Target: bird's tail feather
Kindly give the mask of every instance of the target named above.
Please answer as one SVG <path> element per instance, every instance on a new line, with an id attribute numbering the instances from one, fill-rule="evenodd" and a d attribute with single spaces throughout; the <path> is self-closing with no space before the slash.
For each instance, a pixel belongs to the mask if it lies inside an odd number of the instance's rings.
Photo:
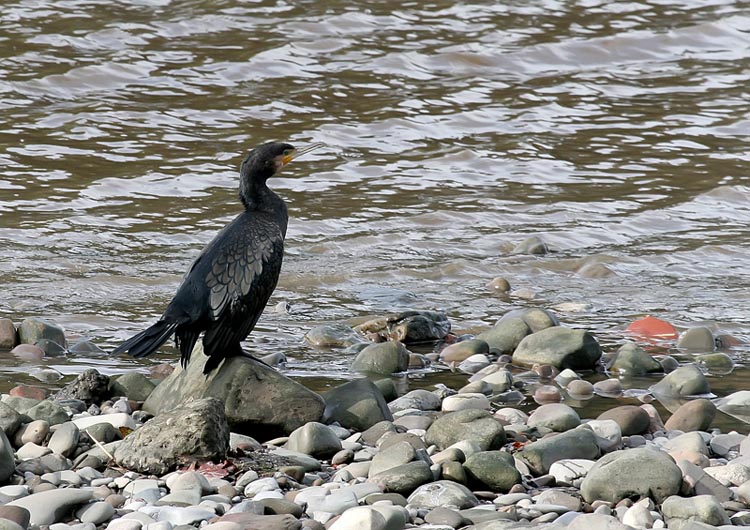
<path id="1" fill-rule="evenodd" d="M 179 323 L 175 322 L 168 322 L 164 320 L 160 320 L 147 329 L 124 342 L 113 351 L 114 355 L 127 351 L 131 355 L 135 357 L 142 357 L 150 355 L 165 342 L 174 332 Z"/>

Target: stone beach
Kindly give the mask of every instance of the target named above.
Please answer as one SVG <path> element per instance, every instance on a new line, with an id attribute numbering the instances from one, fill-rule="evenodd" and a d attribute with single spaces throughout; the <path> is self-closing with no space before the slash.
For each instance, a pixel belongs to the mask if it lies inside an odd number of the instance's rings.
<path id="1" fill-rule="evenodd" d="M 230 359 L 208 377 L 201 374 L 205 356 L 197 350 L 188 369 L 163 370 L 163 382 L 134 371 L 110 378 L 90 369 L 48 394 L 47 388 L 18 385 L 0 399 L 0 529 L 44 528 L 58 530 L 291 529 L 373 530 L 624 529 L 663 528 L 689 530 L 750 525 L 750 443 L 745 422 L 750 418 L 750 391 L 715 397 L 704 372 L 708 364 L 719 369 L 732 360 L 715 351 L 712 330 L 700 326 L 672 336 L 668 322 L 643 319 L 632 324 L 633 341 L 604 352 L 593 333 L 566 327 L 552 311 L 535 308 L 508 312 L 492 328 L 475 335 L 454 335 L 447 315 L 432 311 L 410 311 L 357 324 L 334 323 L 309 330 L 306 339 L 318 347 L 346 349 L 360 377 L 318 395 L 269 366 L 284 355 L 266 359 L 266 364 L 243 358 Z M 68 345 L 63 328 L 51 322 L 31 317 L 18 325 L 0 318 L 0 347 L 17 355 L 45 357 L 95 345 Z M 410 371 L 428 368 L 463 373 L 463 386 L 423 388 L 397 393 L 392 378 L 408 378 Z M 677 348 L 696 353 L 696 362 L 678 362 L 673 356 L 650 353 L 653 341 L 672 341 Z M 596 417 L 582 417 L 577 408 L 596 393 L 612 404 Z M 722 432 L 712 425 L 718 415 L 735 417 L 737 431 Z M 649 374 L 649 388 L 625 390 L 628 376 Z M 436 344 L 432 353 L 416 353 L 414 345 Z M 585 378 L 599 371 L 609 377 L 592 383 Z M 497 278 L 491 288 L 508 284 Z"/>

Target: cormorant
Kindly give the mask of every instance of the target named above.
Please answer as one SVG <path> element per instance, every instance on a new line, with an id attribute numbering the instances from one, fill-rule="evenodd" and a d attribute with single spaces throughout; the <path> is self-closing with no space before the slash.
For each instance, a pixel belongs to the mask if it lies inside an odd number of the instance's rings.
<path id="1" fill-rule="evenodd" d="M 253 329 L 277 284 L 283 257 L 283 248 L 288 222 L 287 207 L 283 200 L 267 187 L 267 181 L 293 159 L 320 146 L 316 144 L 297 150 L 287 143 L 271 142 L 259 146 L 250 152 L 241 165 L 239 188 L 239 197 L 245 210 L 218 233 L 191 265 L 176 293 L 159 320 L 149 328 L 126 341 L 115 349 L 114 353 L 128 352 L 135 357 L 147 356 L 156 350 L 173 334 L 181 355 L 181 366 L 187 367 L 194 346 L 201 332 L 205 332 L 203 336 L 204 353 L 209 357 L 203 372 L 208 375 L 225 357 L 245 355 L 240 344 Z"/>

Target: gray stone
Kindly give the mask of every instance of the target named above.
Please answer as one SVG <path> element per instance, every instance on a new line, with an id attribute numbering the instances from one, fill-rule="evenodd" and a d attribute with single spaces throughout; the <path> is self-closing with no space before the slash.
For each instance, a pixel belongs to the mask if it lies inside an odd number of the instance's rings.
<path id="1" fill-rule="evenodd" d="M 602 457 L 591 469 L 581 485 L 581 494 L 588 503 L 598 500 L 616 503 L 623 499 L 633 497 L 650 497 L 658 503 L 663 502 L 666 498 L 679 492 L 682 480 L 682 473 L 670 456 L 662 452 L 643 448 L 636 448 L 610 453 Z"/>
<path id="2" fill-rule="evenodd" d="M 527 336 L 520 343 L 513 354 L 513 363 L 522 366 L 532 366 L 536 364 L 549 364 L 559 369 L 570 368 L 575 370 L 582 369 L 593 369 L 602 354 L 599 344 L 593 336 L 584 330 L 573 329 L 557 326 L 553 326 Z"/>
<path id="3" fill-rule="evenodd" d="M 540 475 L 547 473 L 553 463 L 563 460 L 576 459 L 592 460 L 596 458 L 600 451 L 596 436 L 592 430 L 582 426 L 582 427 L 540 439 L 527 445 L 515 455 L 528 465 L 535 474 Z"/>
<path id="4" fill-rule="evenodd" d="M 715 349 L 715 340 L 712 332 L 707 326 L 696 326 L 688 329 L 679 336 L 677 343 L 677 347 L 693 353 L 700 352 L 713 352 Z"/>
<path id="5" fill-rule="evenodd" d="M 7 506 L 16 506 L 27 509 L 30 515 L 30 526 L 50 525 L 58 522 L 77 505 L 86 503 L 93 498 L 93 490 L 66 488 L 40 492 L 18 499 L 7 504 Z"/>
<path id="6" fill-rule="evenodd" d="M 18 343 L 18 336 L 17 331 L 13 323 L 13 321 L 7 318 L 0 318 L 0 350 L 9 350 L 15 347 Z"/>
<path id="7" fill-rule="evenodd" d="M 728 395 L 723 398 L 716 400 L 716 406 L 718 410 L 743 421 L 746 423 L 750 423 L 750 391 L 742 390 Z"/>
<path id="8" fill-rule="evenodd" d="M 33 344 L 42 339 L 46 339 L 54 341 L 63 346 L 67 346 L 63 328 L 55 323 L 51 321 L 35 317 L 31 317 L 24 319 L 18 329 L 18 334 L 20 343 L 29 344 Z"/>
<path id="9" fill-rule="evenodd" d="M 65 348 L 57 342 L 46 339 L 39 339 L 34 345 L 41 349 L 44 353 L 44 357 L 60 357 L 65 355 Z"/>
<path id="10" fill-rule="evenodd" d="M 680 430 L 684 432 L 695 431 L 707 431 L 714 419 L 716 414 L 716 407 L 710 400 L 703 398 L 689 401 L 680 406 L 665 423 L 665 427 L 669 430 Z"/>
<path id="11" fill-rule="evenodd" d="M 305 334 L 305 340 L 315 347 L 327 348 L 338 347 L 347 347 L 356 344 L 363 344 L 367 343 L 363 336 L 346 324 L 337 323 L 318 326 L 311 329 Z"/>
<path id="12" fill-rule="evenodd" d="M 13 436 L 21 424 L 22 417 L 18 412 L 5 403 L 0 402 L 0 428 L 4 431 L 7 436 Z"/>
<path id="13" fill-rule="evenodd" d="M 80 432 L 77 426 L 71 422 L 67 422 L 60 425 L 52 435 L 48 443 L 48 447 L 55 453 L 68 457 L 72 455 L 77 448 L 80 436 Z"/>
<path id="14" fill-rule="evenodd" d="M 156 385 L 142 374 L 135 371 L 130 371 L 118 377 L 111 379 L 109 387 L 110 395 L 117 396 L 123 396 L 135 401 L 145 401 L 154 389 Z"/>
<path id="15" fill-rule="evenodd" d="M 369 506 L 358 506 L 350 509 L 343 513 L 342 516 L 331 525 L 329 530 L 386 530 L 386 521 L 384 516 L 377 510 Z"/>
<path id="16" fill-rule="evenodd" d="M 187 507 L 197 505 L 201 502 L 201 491 L 187 490 L 180 490 L 172 492 L 158 499 L 154 504 L 157 506 L 176 506 Z"/>
<path id="17" fill-rule="evenodd" d="M 738 451 L 742 442 L 747 438 L 747 436 L 734 432 L 735 433 L 719 434 L 712 438 L 709 443 L 711 449 L 714 454 L 724 457 L 729 455 L 732 451 Z"/>
<path id="18" fill-rule="evenodd" d="M 527 308 L 525 309 L 518 309 L 512 310 L 504 314 L 500 320 L 516 318 L 520 318 L 527 324 L 532 334 L 547 328 L 560 325 L 558 317 L 550 310 L 539 308 Z"/>
<path id="19" fill-rule="evenodd" d="M 82 523 L 92 523 L 95 525 L 100 525 L 110 520 L 115 514 L 115 508 L 110 504 L 103 501 L 102 501 L 89 504 L 77 511 L 76 516 Z"/>
<path id="20" fill-rule="evenodd" d="M 500 353 L 512 353 L 520 343 L 522 339 L 531 333 L 530 328 L 523 319 L 517 317 L 498 320 L 493 328 L 477 335 L 477 339 L 481 340 L 487 343 L 490 349 L 494 350 Z"/>
<path id="21" fill-rule="evenodd" d="M 90 438 L 104 444 L 112 442 L 121 438 L 121 432 L 111 424 L 107 422 L 100 422 L 85 428 L 84 433 Z"/>
<path id="22" fill-rule="evenodd" d="M 631 342 L 628 342 L 619 348 L 615 357 L 610 363 L 608 367 L 611 372 L 631 376 L 637 376 L 655 372 L 662 372 L 662 365 L 636 344 Z"/>
<path id="23" fill-rule="evenodd" d="M 374 343 L 369 345 L 361 350 L 352 363 L 351 369 L 355 371 L 386 375 L 399 372 L 403 372 L 407 370 L 409 361 L 409 352 L 406 348 L 403 343 L 396 341 L 388 341 L 390 342 Z"/>
<path id="24" fill-rule="evenodd" d="M 489 400 L 484 394 L 478 393 L 459 393 L 445 398 L 442 403 L 442 411 L 447 412 L 453 412 L 461 410 L 473 409 L 488 410 L 491 408 Z"/>
<path id="25" fill-rule="evenodd" d="M 382 450 L 373 457 L 369 471 L 367 476 L 372 477 L 382 472 L 410 462 L 416 457 L 416 450 L 411 444 L 405 441 L 401 441 L 388 447 L 387 450 Z"/>
<path id="26" fill-rule="evenodd" d="M 710 392 L 710 387 L 707 378 L 697 366 L 690 364 L 678 368 L 668 374 L 660 381 L 648 388 L 650 391 L 658 397 L 663 396 L 668 397 L 686 397 L 694 395 L 706 394 Z"/>
<path id="27" fill-rule="evenodd" d="M 515 467 L 514 460 L 510 454 L 502 451 L 482 451 L 469 456 L 464 464 L 464 468 L 469 479 L 479 484 L 476 484 L 483 488 L 488 488 L 492 491 L 499 492 L 506 492 L 514 485 L 520 483 L 521 479 L 521 475 Z"/>
<path id="28" fill-rule="evenodd" d="M 574 460 L 561 460 L 552 464 L 549 469 L 549 474 L 554 476 L 557 484 L 567 484 L 577 486 L 586 475 L 595 463 L 593 460 L 578 459 Z"/>
<path id="29" fill-rule="evenodd" d="M 56 400 L 69 399 L 77 399 L 83 401 L 88 405 L 101 402 L 109 397 L 109 377 L 100 373 L 94 369 L 88 369 L 78 375 L 76 379 L 64 387 L 53 396 Z"/>
<path id="30" fill-rule="evenodd" d="M 40 402 L 26 411 L 25 414 L 33 420 L 42 420 L 46 421 L 51 425 L 55 425 L 67 422 L 70 418 L 69 414 L 65 409 L 55 402 L 49 400 L 45 400 Z"/>
<path id="31" fill-rule="evenodd" d="M 447 363 L 454 362 L 460 362 L 475 354 L 485 354 L 489 353 L 490 347 L 486 341 L 477 338 L 458 342 L 446 346 L 440 353 L 440 359 Z"/>
<path id="32" fill-rule="evenodd" d="M 16 451 L 16 457 L 20 460 L 25 460 L 38 459 L 47 454 L 51 454 L 51 450 L 49 448 L 40 446 L 29 441 Z"/>
<path id="33" fill-rule="evenodd" d="M 341 441 L 333 430 L 327 426 L 317 422 L 310 422 L 294 430 L 290 435 L 286 447 L 291 450 L 296 451 L 313 456 L 317 458 L 327 458 L 339 451 L 342 447 Z"/>
<path id="34" fill-rule="evenodd" d="M 501 369 L 482 377 L 480 382 L 488 386 L 491 393 L 496 394 L 505 392 L 511 389 L 513 384 L 513 378 L 511 372 L 506 369 Z"/>
<path id="35" fill-rule="evenodd" d="M 456 529 L 469 525 L 469 521 L 467 520 L 456 510 L 438 506 L 432 509 L 424 518 L 427 523 L 440 526 L 447 526 Z"/>
<path id="36" fill-rule="evenodd" d="M 576 516 L 565 528 L 569 530 L 632 530 L 631 528 L 623 524 L 614 516 L 595 513 L 589 513 Z"/>
<path id="37" fill-rule="evenodd" d="M 690 521 L 695 521 L 714 526 L 725 525 L 731 524 L 729 518 L 724 509 L 717 499 L 710 495 L 701 495 L 694 497 L 687 498 L 674 495 L 664 500 L 662 507 L 662 511 L 668 524 L 669 528 L 679 528 L 679 523 L 684 523 Z"/>
<path id="38" fill-rule="evenodd" d="M 322 395 L 326 403 L 323 419 L 324 423 L 337 422 L 347 428 L 363 431 L 384 420 L 392 421 L 393 417 L 381 393 L 373 383 L 366 379 L 357 379 L 332 388 Z"/>
<path id="39" fill-rule="evenodd" d="M 417 508 L 454 507 L 461 509 L 471 508 L 478 505 L 479 501 L 475 495 L 466 487 L 457 483 L 445 480 L 439 480 L 428 484 L 422 485 L 413 492 L 408 498 L 408 503 Z"/>
<path id="40" fill-rule="evenodd" d="M 433 311 L 405 311 L 395 315 L 390 315 L 387 319 L 386 324 L 389 338 L 393 340 L 405 343 L 415 343 L 441 340 L 449 333 L 451 328 L 450 323 L 445 313 Z"/>
<path id="41" fill-rule="evenodd" d="M 622 405 L 624 406 L 615 407 L 602 413 L 597 419 L 602 420 L 613 420 L 619 425 L 622 435 L 629 436 L 647 432 L 650 422 L 650 418 L 647 412 L 643 409 L 637 406 L 631 405 Z"/>
<path id="42" fill-rule="evenodd" d="M 613 420 L 591 420 L 586 422 L 586 426 L 592 430 L 595 434 L 600 448 L 603 453 L 611 452 L 611 451 L 622 448 L 622 434 L 619 424 Z"/>
<path id="43" fill-rule="evenodd" d="M 421 485 L 432 481 L 434 477 L 428 463 L 418 460 L 385 470 L 369 478 L 368 481 L 381 485 L 385 491 L 400 493 L 405 495 L 412 492 Z"/>
<path id="44" fill-rule="evenodd" d="M 222 461 L 226 456 L 229 439 L 229 432 L 222 402 L 213 398 L 206 398 L 187 403 L 172 410 L 158 415 L 125 438 L 115 451 L 114 455 L 118 464 L 138 472 L 161 475 L 180 465 L 202 460 Z"/>
<path id="45" fill-rule="evenodd" d="M 393 379 L 389 377 L 385 378 L 379 379 L 373 382 L 377 388 L 383 396 L 386 402 L 389 402 L 396 399 L 398 396 L 398 391 L 395 383 Z"/>
<path id="46" fill-rule="evenodd" d="M 538 236 L 530 236 L 515 246 L 511 253 L 514 254 L 541 255 L 547 254 L 549 251 L 547 244 Z"/>
<path id="47" fill-rule="evenodd" d="M 45 420 L 35 420 L 21 426 L 16 432 L 14 440 L 14 445 L 18 447 L 27 443 L 42 444 L 46 438 L 50 430 L 50 424 Z"/>
<path id="48" fill-rule="evenodd" d="M 712 375 L 728 375 L 733 371 L 735 366 L 734 361 L 730 356 L 725 353 L 717 352 L 708 354 L 698 355 L 695 358 L 695 362 Z"/>
<path id="49" fill-rule="evenodd" d="M 529 427 L 540 427 L 557 432 L 563 432 L 578 427 L 581 423 L 580 417 L 576 411 L 569 406 L 561 403 L 551 403 L 542 405 L 532 412 L 527 422 Z"/>
<path id="50" fill-rule="evenodd" d="M 150 394 L 142 409 L 156 416 L 161 412 L 171 410 L 188 400 L 210 397 L 216 398 L 224 402 L 226 419 L 232 430 L 240 433 L 251 431 L 254 436 L 270 436 L 290 432 L 308 422 L 319 420 L 325 405 L 320 396 L 268 366 L 246 357 L 231 357 L 224 360 L 218 368 L 206 376 L 202 371 L 208 358 L 204 354 L 200 343 L 193 352 L 187 371 L 179 366 Z"/>
<path id="51" fill-rule="evenodd" d="M 460 441 L 468 440 L 476 442 L 482 450 L 498 449 L 505 443 L 506 437 L 503 427 L 489 412 L 477 409 L 467 409 L 446 414 L 434 421 L 425 434 L 425 442 L 430 445 L 435 445 L 440 449 L 444 449 Z"/>
<path id="52" fill-rule="evenodd" d="M 388 404 L 389 410 L 395 413 L 403 410 L 414 409 L 425 411 L 436 410 L 440 410 L 441 404 L 441 399 L 435 393 L 422 389 L 417 389 L 411 391 Z"/>
<path id="53" fill-rule="evenodd" d="M 9 440 L 4 431 L 0 430 L 0 483 L 5 483 L 13 474 L 15 470 L 14 450 Z"/>
<path id="54" fill-rule="evenodd" d="M 21 414 L 23 414 L 29 409 L 41 402 L 40 400 L 18 396 L 14 396 L 4 395 L 2 398 L 2 402 L 10 407 L 14 410 Z"/>
<path id="55" fill-rule="evenodd" d="M 361 439 L 362 443 L 372 446 L 376 445 L 376 443 L 384 434 L 397 432 L 393 422 L 392 421 L 384 420 L 373 425 L 361 433 Z"/>

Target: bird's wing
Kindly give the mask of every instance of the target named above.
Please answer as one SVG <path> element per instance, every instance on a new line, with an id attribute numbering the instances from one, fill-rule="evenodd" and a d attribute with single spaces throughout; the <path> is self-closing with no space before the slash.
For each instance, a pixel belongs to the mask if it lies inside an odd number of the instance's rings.
<path id="1" fill-rule="evenodd" d="M 228 308 L 232 311 L 233 304 L 237 304 L 251 294 L 251 289 L 266 300 L 259 301 L 264 305 L 275 286 L 283 254 L 283 238 L 276 224 L 264 219 L 256 218 L 252 222 L 242 225 L 242 230 L 231 231 L 231 236 L 214 255 L 206 276 L 206 285 L 209 289 L 209 317 L 216 322 Z M 276 267 L 275 273 L 268 269 Z M 252 287 L 260 281 L 260 286 Z"/>

